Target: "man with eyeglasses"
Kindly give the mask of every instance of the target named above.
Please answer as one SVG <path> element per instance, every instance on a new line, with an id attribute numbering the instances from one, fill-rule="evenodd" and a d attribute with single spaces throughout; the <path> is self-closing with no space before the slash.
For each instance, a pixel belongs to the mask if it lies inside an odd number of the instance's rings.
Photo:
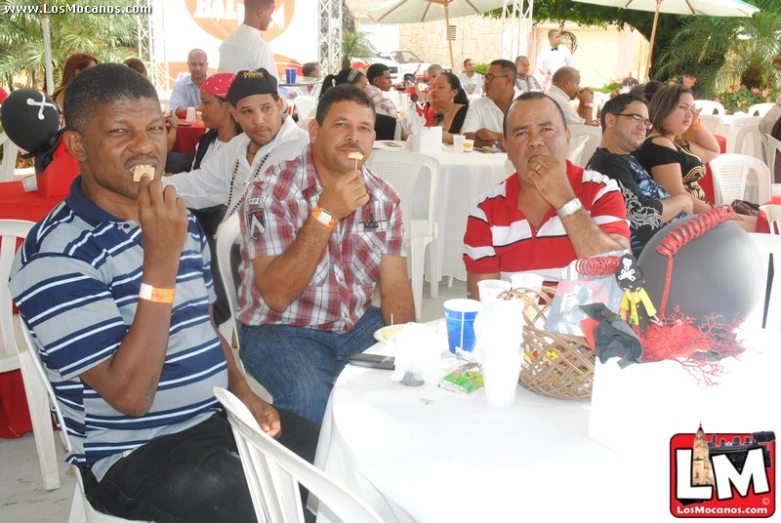
<path id="1" fill-rule="evenodd" d="M 652 125 L 649 119 L 647 105 L 642 98 L 629 94 L 621 94 L 610 100 L 604 105 L 601 118 L 603 136 L 600 146 L 595 152 L 588 164 L 587 168 L 604 174 L 617 182 L 624 197 L 630 226 L 632 251 L 638 257 L 643 248 L 655 233 L 680 214 L 693 212 L 693 204 L 691 198 L 687 195 L 672 196 L 652 178 L 644 168 L 631 154 L 642 144 Z"/>
<path id="2" fill-rule="evenodd" d="M 486 96 L 471 102 L 462 129 L 467 139 L 474 139 L 476 147 L 490 146 L 497 142 L 501 143 L 503 136 L 502 132 L 504 116 L 513 101 L 515 82 L 517 71 L 514 63 L 508 60 L 500 59 L 492 61 L 484 78 Z"/>

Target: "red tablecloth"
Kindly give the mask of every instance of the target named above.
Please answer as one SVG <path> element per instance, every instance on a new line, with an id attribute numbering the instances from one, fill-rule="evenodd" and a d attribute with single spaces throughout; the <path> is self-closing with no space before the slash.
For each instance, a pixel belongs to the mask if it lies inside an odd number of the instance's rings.
<path id="1" fill-rule="evenodd" d="M 715 204 L 715 192 L 713 184 L 713 176 L 709 164 L 706 164 L 706 175 L 699 183 L 705 194 L 707 203 Z M 721 154 L 726 153 L 726 137 L 719 135 L 714 135 L 720 146 Z"/>
<path id="2" fill-rule="evenodd" d="M 19 370 L 0 374 L 0 438 L 12 438 L 19 437 L 32 430 L 21 373 Z M 39 222 L 52 208 L 65 199 L 66 195 L 44 197 L 37 193 L 25 193 L 22 183 L 18 181 L 0 183 L 0 219 L 19 219 Z"/>
<path id="3" fill-rule="evenodd" d="M 189 154 L 195 154 L 197 144 L 202 136 L 206 131 L 205 126 L 194 123 L 190 125 L 182 125 L 180 122 L 177 132 L 176 140 L 172 151 Z"/>

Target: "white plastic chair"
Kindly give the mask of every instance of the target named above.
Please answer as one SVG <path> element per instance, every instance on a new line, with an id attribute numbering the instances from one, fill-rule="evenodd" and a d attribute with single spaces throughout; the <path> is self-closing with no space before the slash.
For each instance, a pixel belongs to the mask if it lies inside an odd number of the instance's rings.
<path id="1" fill-rule="evenodd" d="M 746 137 L 750 138 L 752 145 L 752 153 L 751 155 L 764 161 L 765 160 L 764 147 L 764 139 L 758 127 L 762 117 L 742 117 L 733 119 L 731 125 L 731 134 L 734 135 L 734 142 L 728 143 L 727 152 L 741 154 L 746 154 Z"/>
<path id="2" fill-rule="evenodd" d="M 570 142 L 568 149 L 568 160 L 577 165 L 580 165 L 581 159 L 586 143 L 589 139 L 589 135 L 582 134 L 577 136 L 572 136 Z"/>
<path id="3" fill-rule="evenodd" d="M 315 118 L 311 117 L 306 117 L 308 118 L 299 118 L 298 122 L 297 122 L 299 127 L 304 130 L 308 132 L 310 123 Z"/>
<path id="4" fill-rule="evenodd" d="M 29 351 L 22 341 L 23 337 L 21 318 L 13 313 L 13 306 L 8 281 L 16 251 L 17 241 L 26 237 L 34 223 L 20 220 L 0 220 L 0 373 L 19 369 L 21 372 L 38 456 L 45 490 L 59 489 L 60 482 L 51 413 L 45 389 L 36 375 Z"/>
<path id="5" fill-rule="evenodd" d="M 438 234 L 438 225 L 435 220 L 436 202 L 439 172 L 439 162 L 430 156 L 408 151 L 379 151 L 373 151 L 368 161 L 368 167 L 373 173 L 393 186 L 401 199 L 404 222 L 405 241 L 409 242 L 410 247 L 408 256 L 411 273 L 413 294 L 416 316 L 419 320 L 421 315 L 423 279 L 426 246 L 432 244 L 429 254 L 429 263 L 431 279 L 431 292 L 434 297 L 441 277 L 441 269 L 436 262 L 439 247 L 436 241 Z M 418 189 L 416 183 L 423 169 L 430 171 L 429 196 L 425 219 L 415 219 L 412 207 L 413 192 Z"/>
<path id="6" fill-rule="evenodd" d="M 718 114 L 716 115 L 724 116 L 726 113 L 724 106 L 721 103 L 709 100 L 703 100 L 695 100 L 694 103 L 695 107 L 702 109 L 700 116 Z"/>
<path id="7" fill-rule="evenodd" d="M 299 95 L 294 98 L 293 101 L 300 120 L 312 117 L 314 116 L 317 103 L 317 99 L 310 95 Z"/>
<path id="8" fill-rule="evenodd" d="M 781 331 L 781 235 L 766 234 L 760 233 L 749 233 L 749 235 L 754 241 L 762 257 L 762 263 L 764 274 L 768 274 L 768 269 L 771 262 L 773 265 L 773 278 L 768 295 L 766 284 L 762 286 L 763 292 L 763 296 L 762 305 L 767 304 L 767 313 L 765 316 L 766 320 L 762 326 L 766 329 L 773 331 Z"/>
<path id="9" fill-rule="evenodd" d="M 239 213 L 235 213 L 223 221 L 216 232 L 216 256 L 222 280 L 228 300 L 231 316 L 230 320 L 219 326 L 220 332 L 227 341 L 232 344 L 234 350 L 239 350 L 237 315 L 239 308 L 235 282 L 231 268 L 231 250 L 233 245 L 240 242 L 240 230 Z M 236 363 L 254 391 L 267 402 L 272 403 L 272 396 L 266 388 L 251 376 L 247 374 L 240 358 L 235 357 Z"/>
<path id="10" fill-rule="evenodd" d="M 713 134 L 720 134 L 721 129 L 723 121 L 720 115 L 700 114 L 700 119 L 703 125 Z"/>
<path id="11" fill-rule="evenodd" d="M 760 104 L 756 104 L 749 107 L 748 112 L 748 116 L 757 116 L 764 117 L 775 104 L 776 103 L 762 103 Z"/>
<path id="12" fill-rule="evenodd" d="M 770 231 L 770 234 L 777 235 L 781 235 L 781 205 L 767 205 L 762 207 L 762 209 L 765 213 L 768 219 L 768 223 Z"/>
<path id="13" fill-rule="evenodd" d="M 769 134 L 764 134 L 764 140 L 766 155 L 766 163 L 771 173 L 771 180 L 776 180 L 775 165 L 775 159 L 777 154 L 781 154 L 781 142 Z"/>
<path id="14" fill-rule="evenodd" d="M 0 135 L 0 146 L 2 146 L 3 152 L 3 158 L 0 164 L 0 182 L 13 181 L 15 178 L 15 168 L 18 154 L 20 150 L 7 136 L 3 131 Z"/>
<path id="15" fill-rule="evenodd" d="M 602 136 L 602 132 L 601 127 L 586 125 L 579 125 L 575 124 L 569 126 L 572 140 L 583 135 L 587 136 L 587 140 L 584 146 L 578 162 L 576 163 L 581 167 L 585 167 L 588 163 L 601 142 Z"/>
<path id="16" fill-rule="evenodd" d="M 226 340 L 238 340 L 238 334 L 235 316 L 239 309 L 235 283 L 233 278 L 230 255 L 232 246 L 240 241 L 240 229 L 239 214 L 235 213 L 223 221 L 219 227 L 216 234 L 216 256 L 222 280 L 228 300 L 231 314 L 231 321 L 220 326 L 221 333 Z"/>
<path id="17" fill-rule="evenodd" d="M 713 177 L 716 205 L 723 205 L 731 203 L 734 199 L 744 199 L 747 181 L 749 174 L 756 176 L 759 195 L 759 201 L 753 203 L 762 203 L 770 198 L 770 171 L 762 161 L 750 156 L 738 154 L 721 154 L 710 162 Z"/>
<path id="18" fill-rule="evenodd" d="M 214 394 L 224 407 L 232 428 L 259 523 L 304 523 L 303 507 L 298 484 L 303 486 L 341 521 L 349 523 L 382 523 L 382 519 L 366 504 L 340 485 L 336 483 L 319 470 L 299 457 L 262 431 L 247 407 L 235 396 L 224 388 L 214 387 Z"/>
<path id="19" fill-rule="evenodd" d="M 22 331 L 28 350 L 25 351 L 29 362 L 31 380 L 35 380 L 43 390 L 43 398 L 53 406 L 58 423 L 60 427 L 61 438 L 68 453 L 73 449 L 67 431 L 64 417 L 39 355 L 37 347 L 28 329 L 23 325 Z M 125 519 L 101 513 L 93 508 L 86 497 L 81 473 L 77 466 L 72 466 L 77 481 L 68 522 L 72 523 L 121 523 L 131 521 Z"/>

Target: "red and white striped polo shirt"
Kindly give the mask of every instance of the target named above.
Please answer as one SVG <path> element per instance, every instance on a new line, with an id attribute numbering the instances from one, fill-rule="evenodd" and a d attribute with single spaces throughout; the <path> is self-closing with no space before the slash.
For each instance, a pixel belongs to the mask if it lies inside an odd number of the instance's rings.
<path id="1" fill-rule="evenodd" d="M 464 260 L 467 272 L 477 274 L 500 273 L 503 278 L 520 271 L 536 271 L 552 279 L 577 257 L 560 218 L 552 207 L 546 214 L 539 230 L 534 230 L 518 207 L 518 195 L 521 188 L 518 176 L 514 174 L 490 190 L 487 195 L 478 199 L 469 215 L 464 240 Z M 567 161 L 567 175 L 574 192 L 597 225 L 606 233 L 622 235 L 628 239 L 630 234 L 623 197 L 615 181 L 597 172 L 583 169 Z"/>

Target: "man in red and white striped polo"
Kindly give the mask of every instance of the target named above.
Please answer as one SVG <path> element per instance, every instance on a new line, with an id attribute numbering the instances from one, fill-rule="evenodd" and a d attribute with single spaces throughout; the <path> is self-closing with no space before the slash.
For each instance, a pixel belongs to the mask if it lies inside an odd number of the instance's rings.
<path id="1" fill-rule="evenodd" d="M 516 170 L 514 174 L 476 201 L 468 219 L 464 242 L 464 259 L 468 275 L 467 283 L 468 295 L 475 299 L 479 298 L 477 283 L 485 279 L 507 278 L 517 272 L 530 271 L 545 275 L 546 280 L 558 281 L 562 269 L 574 260 L 616 250 L 629 248 L 629 231 L 625 203 L 616 182 L 599 173 L 582 169 L 566 160 L 570 136 L 562 111 L 555 101 L 543 93 L 531 92 L 520 96 L 509 107 L 504 120 L 504 147 Z"/>

